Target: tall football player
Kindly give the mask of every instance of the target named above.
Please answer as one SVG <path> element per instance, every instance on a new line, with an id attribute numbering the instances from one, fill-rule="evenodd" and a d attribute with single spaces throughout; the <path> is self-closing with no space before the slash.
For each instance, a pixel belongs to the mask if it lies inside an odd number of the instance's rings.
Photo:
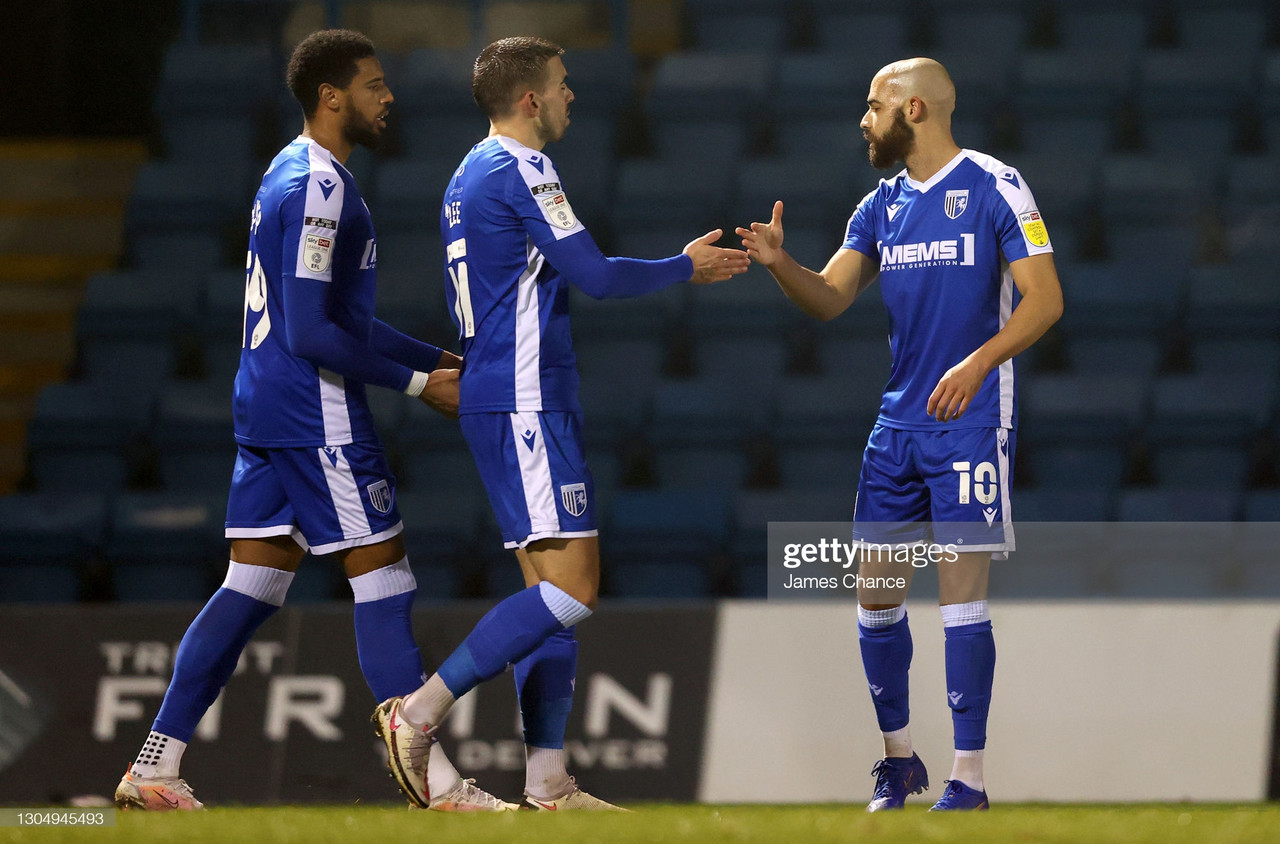
<path id="1" fill-rule="evenodd" d="M 892 367 L 878 417 L 865 450 L 855 503 L 854 538 L 861 545 L 860 575 L 904 577 L 909 589 L 911 566 L 880 558 L 872 547 L 927 540 L 963 552 L 946 554 L 938 566 L 948 697 L 953 719 L 955 756 L 950 781 L 933 810 L 987 809 L 983 757 L 996 654 L 986 596 L 990 561 L 1014 548 L 1008 494 L 1015 443 L 1015 375 L 1012 357 L 1034 343 L 1062 314 L 1062 297 L 1048 234 L 1027 184 L 1018 171 L 987 155 L 957 147 L 950 131 L 956 88 L 938 62 L 918 57 L 885 66 L 872 80 L 862 127 L 873 166 L 885 170 L 901 160 L 907 167 L 862 199 L 848 224 L 844 243 L 820 273 L 802 267 L 783 250 L 782 202 L 775 203 L 771 221 L 736 230 L 752 258 L 769 269 L 787 296 L 809 315 L 828 321 L 841 313 L 878 277 L 891 322 Z M 859 588 L 858 621 L 863 662 L 886 753 L 873 770 L 878 782 L 868 811 L 901 808 L 907 795 L 928 787 L 926 768 L 913 750 L 909 733 L 908 679 L 912 642 L 904 605 L 906 589 L 883 593 Z"/>
<path id="2" fill-rule="evenodd" d="M 404 549 L 392 475 L 376 434 L 365 391 L 365 384 L 404 392 L 451 416 L 457 410 L 459 357 L 403 335 L 374 318 L 377 246 L 370 214 L 345 162 L 357 144 L 372 146 L 380 140 L 393 99 L 371 42 L 358 32 L 331 30 L 314 33 L 295 48 L 286 78 L 305 115 L 303 133 L 277 155 L 264 176 L 252 210 L 241 360 L 234 391 L 235 433 L 239 448 L 229 495 L 225 535 L 231 540 L 230 567 L 224 582 L 186 632 L 178 650 L 172 679 L 145 745 L 115 791 L 117 806 L 155 810 L 202 808 L 179 773 L 179 762 L 196 726 L 228 680 L 248 639 L 280 606 L 306 552 L 337 555 L 354 592 L 356 638 L 361 669 L 377 701 L 418 688 L 425 674 L 409 618 L 416 586 Z M 427 807 L 447 811 L 501 811 L 513 808 L 461 778 L 438 746 L 432 748 L 431 765 L 435 797 Z"/>

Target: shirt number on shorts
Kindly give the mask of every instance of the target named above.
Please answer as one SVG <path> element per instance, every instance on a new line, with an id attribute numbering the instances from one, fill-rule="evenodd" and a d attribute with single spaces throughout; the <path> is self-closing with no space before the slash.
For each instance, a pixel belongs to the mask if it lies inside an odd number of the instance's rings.
<path id="1" fill-rule="evenodd" d="M 251 250 L 248 254 L 246 270 L 246 286 L 244 312 L 244 321 L 242 331 L 242 347 L 256 349 L 268 335 L 271 329 L 269 313 L 266 309 L 267 289 L 265 274 L 257 255 Z M 263 314 L 253 330 L 252 335 L 248 335 L 248 316 L 250 311 Z"/>
<path id="2" fill-rule="evenodd" d="M 952 468 L 959 474 L 958 504 L 970 504 L 971 493 L 981 504 L 988 505 L 994 502 L 998 494 L 997 472 L 995 466 L 989 461 L 980 462 L 971 472 L 971 464 L 967 461 L 953 462 Z"/>
<path id="3" fill-rule="evenodd" d="M 461 338 L 469 338 L 475 336 L 475 326 L 469 286 L 467 263 L 462 259 L 466 257 L 466 238 L 460 238 L 448 244 L 446 251 L 446 258 L 449 265 L 448 272 L 456 292 L 455 312 L 461 331 Z"/>

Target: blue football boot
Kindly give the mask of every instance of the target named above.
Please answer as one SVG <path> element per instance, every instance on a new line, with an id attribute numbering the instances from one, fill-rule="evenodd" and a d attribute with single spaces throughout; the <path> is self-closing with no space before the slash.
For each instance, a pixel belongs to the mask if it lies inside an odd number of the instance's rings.
<path id="1" fill-rule="evenodd" d="M 945 780 L 946 788 L 943 795 L 929 811 L 940 811 L 989 810 L 989 805 L 986 791 L 978 791 L 957 780 Z"/>
<path id="2" fill-rule="evenodd" d="M 872 800 L 866 808 L 870 812 L 903 808 L 906 797 L 910 794 L 917 794 L 928 788 L 929 783 L 926 768 L 918 756 L 914 753 L 910 758 L 894 757 L 887 757 L 879 761 L 873 766 L 872 774 L 876 776 L 876 785 Z"/>

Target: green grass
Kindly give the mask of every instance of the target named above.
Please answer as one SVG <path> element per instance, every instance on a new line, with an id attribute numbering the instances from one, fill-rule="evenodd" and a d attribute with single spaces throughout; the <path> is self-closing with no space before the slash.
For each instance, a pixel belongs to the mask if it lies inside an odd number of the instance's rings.
<path id="1" fill-rule="evenodd" d="M 617 842 L 864 842 L 1102 842 L 1280 842 L 1280 806 L 1265 804 L 1139 804 L 1106 806 L 1000 805 L 990 812 L 959 815 L 928 815 L 924 806 L 911 806 L 904 812 L 868 815 L 858 806 L 745 806 L 659 805 L 640 807 L 635 815 L 553 814 L 528 812 L 503 816 L 453 816 L 386 807 L 340 807 L 218 808 L 195 814 L 120 813 L 113 829 L 45 829 L 0 828 L 0 842 L 56 841 L 131 842 L 220 842 L 250 844 L 260 842 L 418 844 L 603 844 Z"/>

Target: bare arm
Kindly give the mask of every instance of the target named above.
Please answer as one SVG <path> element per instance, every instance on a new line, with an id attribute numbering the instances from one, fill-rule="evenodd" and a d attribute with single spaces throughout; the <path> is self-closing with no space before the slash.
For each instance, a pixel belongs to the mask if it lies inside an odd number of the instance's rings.
<path id="1" fill-rule="evenodd" d="M 878 263 L 868 256 L 854 249 L 839 249 L 820 273 L 802 266 L 782 248 L 783 236 L 782 221 L 783 202 L 777 201 L 774 206 L 770 223 L 753 222 L 749 228 L 735 229 L 750 257 L 768 269 L 788 297 L 806 313 L 824 321 L 831 320 L 846 310 L 861 292 L 873 282 L 878 274 Z"/>
<path id="2" fill-rule="evenodd" d="M 1033 344 L 1061 317 L 1063 306 L 1061 288 L 1051 252 L 1014 261 L 1009 267 L 1022 298 L 1003 328 L 989 340 L 943 375 L 927 402 L 927 412 L 943 422 L 957 419 L 964 413 L 989 372 Z"/>

